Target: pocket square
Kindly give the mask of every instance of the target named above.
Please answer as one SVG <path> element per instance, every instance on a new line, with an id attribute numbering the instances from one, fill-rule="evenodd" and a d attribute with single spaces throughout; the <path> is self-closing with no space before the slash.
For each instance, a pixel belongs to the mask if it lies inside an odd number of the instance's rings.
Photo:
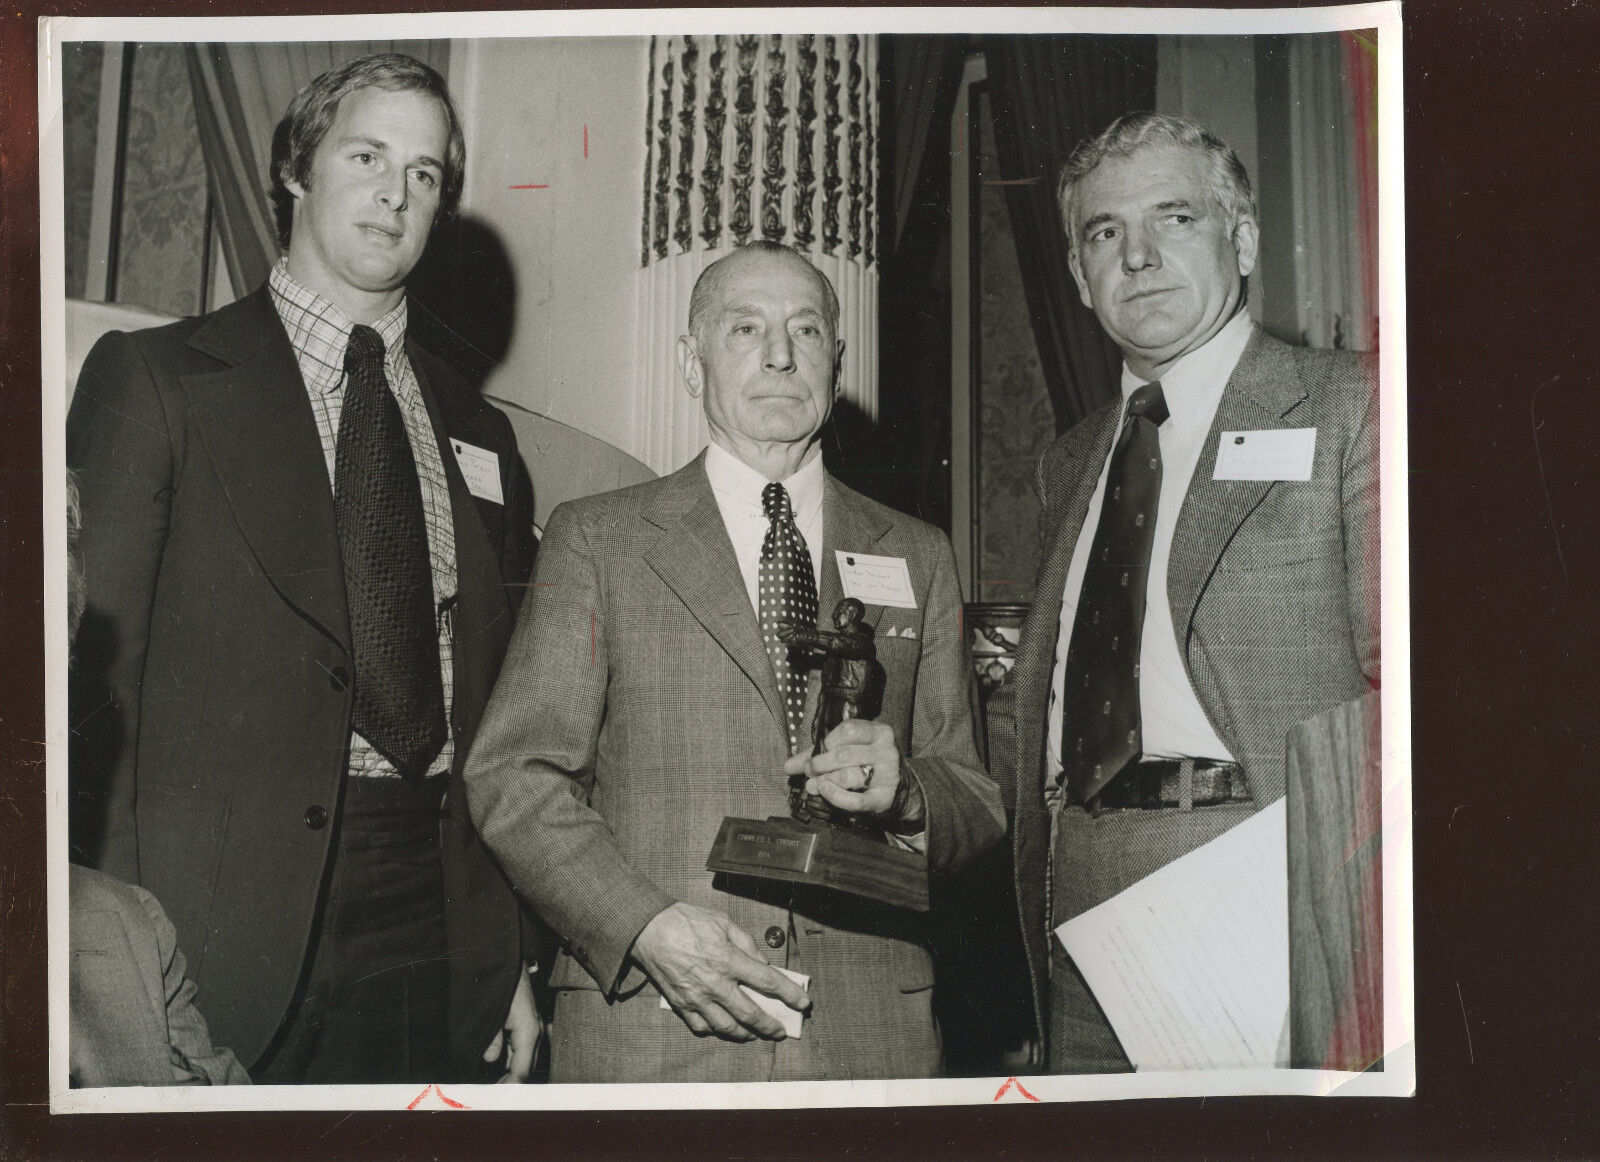
<path id="1" fill-rule="evenodd" d="M 901 627 L 891 627 L 877 636 L 881 638 L 917 639 L 919 635 L 914 626 Z"/>

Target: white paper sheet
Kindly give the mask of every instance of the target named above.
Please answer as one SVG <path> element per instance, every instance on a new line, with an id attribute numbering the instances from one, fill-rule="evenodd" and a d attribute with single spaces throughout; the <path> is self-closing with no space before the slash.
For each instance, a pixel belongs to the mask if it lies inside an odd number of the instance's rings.
<path id="1" fill-rule="evenodd" d="M 740 984 L 742 991 L 765 1012 L 781 1021 L 787 1037 L 798 1040 L 802 1035 L 803 1012 L 790 1008 L 785 1002 Z M 780 966 L 774 966 L 803 990 L 808 990 L 810 976 L 788 970 Z M 665 997 L 661 997 L 659 1007 L 663 1009 L 672 1008 Z"/>
<path id="2" fill-rule="evenodd" d="M 1289 969 L 1285 802 L 1280 799 L 1221 836 L 1055 930 L 1105 1012 L 1132 1063 L 1140 1070 L 1286 1066 Z"/>

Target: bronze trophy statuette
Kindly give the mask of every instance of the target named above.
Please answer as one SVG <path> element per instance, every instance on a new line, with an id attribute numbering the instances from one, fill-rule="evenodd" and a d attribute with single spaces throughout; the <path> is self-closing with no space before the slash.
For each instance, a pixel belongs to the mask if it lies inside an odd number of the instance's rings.
<path id="1" fill-rule="evenodd" d="M 790 817 L 776 816 L 763 820 L 725 817 L 707 862 L 710 871 L 829 889 L 916 911 L 928 911 L 929 903 L 926 855 L 894 844 L 880 819 L 840 811 L 819 796 L 804 793 L 805 776 L 790 777 Z M 872 626 L 863 623 L 864 605 L 855 598 L 844 598 L 834 609 L 835 632 L 792 623 L 782 627 L 780 637 L 793 648 L 821 658 L 821 684 L 813 728 L 814 754 L 822 752 L 824 739 L 845 718 L 875 718 L 881 705 L 885 673 L 877 660 Z"/>

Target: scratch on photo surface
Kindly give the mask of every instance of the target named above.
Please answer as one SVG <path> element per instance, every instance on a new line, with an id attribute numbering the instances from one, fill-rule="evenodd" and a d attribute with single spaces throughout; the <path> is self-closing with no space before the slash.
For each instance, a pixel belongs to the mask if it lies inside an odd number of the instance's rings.
<path id="1" fill-rule="evenodd" d="M 1455 979 L 1455 984 L 1458 995 L 1458 1002 L 1461 1008 L 1469 1055 L 1469 1064 L 1475 1064 L 1475 1058 L 1470 1030 L 1470 1024 L 1468 1020 L 1459 979 Z"/>
<path id="2" fill-rule="evenodd" d="M 320 1134 L 318 1138 L 324 1138 L 334 1131 L 347 1120 L 354 1115 L 354 1111 L 350 1111 L 341 1117 Z"/>
<path id="3" fill-rule="evenodd" d="M 1536 386 L 1530 397 L 1530 417 L 1536 461 L 1548 516 L 1564 583 L 1571 584 L 1561 545 L 1560 532 L 1552 502 L 1539 440 L 1539 424 L 1536 411 L 1539 395 L 1547 387 L 1560 381 L 1560 375 L 1555 375 Z"/>

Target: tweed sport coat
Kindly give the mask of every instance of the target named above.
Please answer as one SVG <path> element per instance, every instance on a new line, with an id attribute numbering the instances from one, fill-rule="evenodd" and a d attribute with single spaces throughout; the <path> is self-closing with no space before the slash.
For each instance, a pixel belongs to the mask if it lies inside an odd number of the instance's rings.
<path id="1" fill-rule="evenodd" d="M 205 1020 L 194 1003 L 196 987 L 186 974 L 186 963 L 169 920 L 151 893 L 82 866 L 70 865 L 70 1008 L 69 1073 L 73 1087 L 145 1085 L 248 1084 L 250 1079 L 229 1048 L 212 1045 Z"/>
<path id="2" fill-rule="evenodd" d="M 337 826 L 352 722 L 351 642 L 331 487 L 313 414 L 294 353 L 265 287 L 217 312 L 154 329 L 104 336 L 85 361 L 67 421 L 67 457 L 81 484 L 87 607 L 74 658 L 72 790 L 75 810 L 97 801 L 106 818 L 94 865 L 154 893 L 175 925 L 214 1037 L 254 1063 L 284 1020 L 300 977 Z M 459 772 L 505 648 L 533 551 L 529 489 L 508 420 L 443 363 L 408 341 L 408 354 L 438 435 L 448 482 L 457 556 L 452 730 L 457 743 L 450 798 L 459 804 Z M 514 896 L 461 810 L 454 810 L 443 833 L 451 971 L 450 1026 L 453 1061 L 467 1077 L 504 1018 L 520 968 L 524 928 Z M 472 497 L 447 442 L 453 437 L 497 454 L 505 505 Z"/>
<path id="3" fill-rule="evenodd" d="M 557 1000 L 552 1079 L 772 1077 L 774 1045 L 696 1038 L 673 1014 L 659 1012 L 659 994 L 627 956 L 635 938 L 654 915 L 677 900 L 726 912 L 761 944 L 764 931 L 795 929 L 807 942 L 813 999 L 849 1031 L 830 1074 L 927 1071 L 938 1063 L 916 1053 L 896 1059 L 891 1013 L 904 1014 L 900 998 L 919 993 L 924 1014 L 932 975 L 924 919 L 884 908 L 846 917 L 818 899 L 791 912 L 784 900 L 736 893 L 704 864 L 723 818 L 786 815 L 786 736 L 779 692 L 702 457 L 670 477 L 558 507 L 547 526 L 534 583 L 466 771 L 473 816 L 520 891 L 564 939 L 551 982 L 560 990 L 600 990 L 610 1007 Z M 939 531 L 858 495 L 830 478 L 826 480 L 821 607 L 826 613 L 842 596 L 834 549 L 902 557 L 908 562 L 917 609 L 866 606 L 887 680 L 882 712 L 926 797 L 928 854 L 934 872 L 956 867 L 1004 834 L 998 792 L 981 765 L 975 745 L 972 685 L 951 548 Z M 563 1045 L 587 1049 L 578 1077 L 563 1056 Z M 793 938 L 771 961 L 792 967 Z"/>
<path id="4" fill-rule="evenodd" d="M 1257 810 L 1285 794 L 1287 733 L 1295 724 L 1375 688 L 1379 678 L 1378 406 L 1375 361 L 1352 353 L 1293 347 L 1255 329 L 1222 396 L 1174 530 L 1167 592 L 1188 676 L 1215 731 L 1245 770 Z M 1040 459 L 1041 555 L 1012 682 L 1013 739 L 994 744 L 994 767 L 1012 817 L 1016 892 L 1039 1029 L 1045 1031 L 1049 954 L 1045 888 L 1051 824 L 1044 796 L 1049 691 L 1067 572 L 1103 464 L 1117 434 L 1120 399 L 1092 413 L 1053 444 Z M 1317 428 L 1312 477 L 1306 482 L 1213 480 L 1221 431 Z"/>

